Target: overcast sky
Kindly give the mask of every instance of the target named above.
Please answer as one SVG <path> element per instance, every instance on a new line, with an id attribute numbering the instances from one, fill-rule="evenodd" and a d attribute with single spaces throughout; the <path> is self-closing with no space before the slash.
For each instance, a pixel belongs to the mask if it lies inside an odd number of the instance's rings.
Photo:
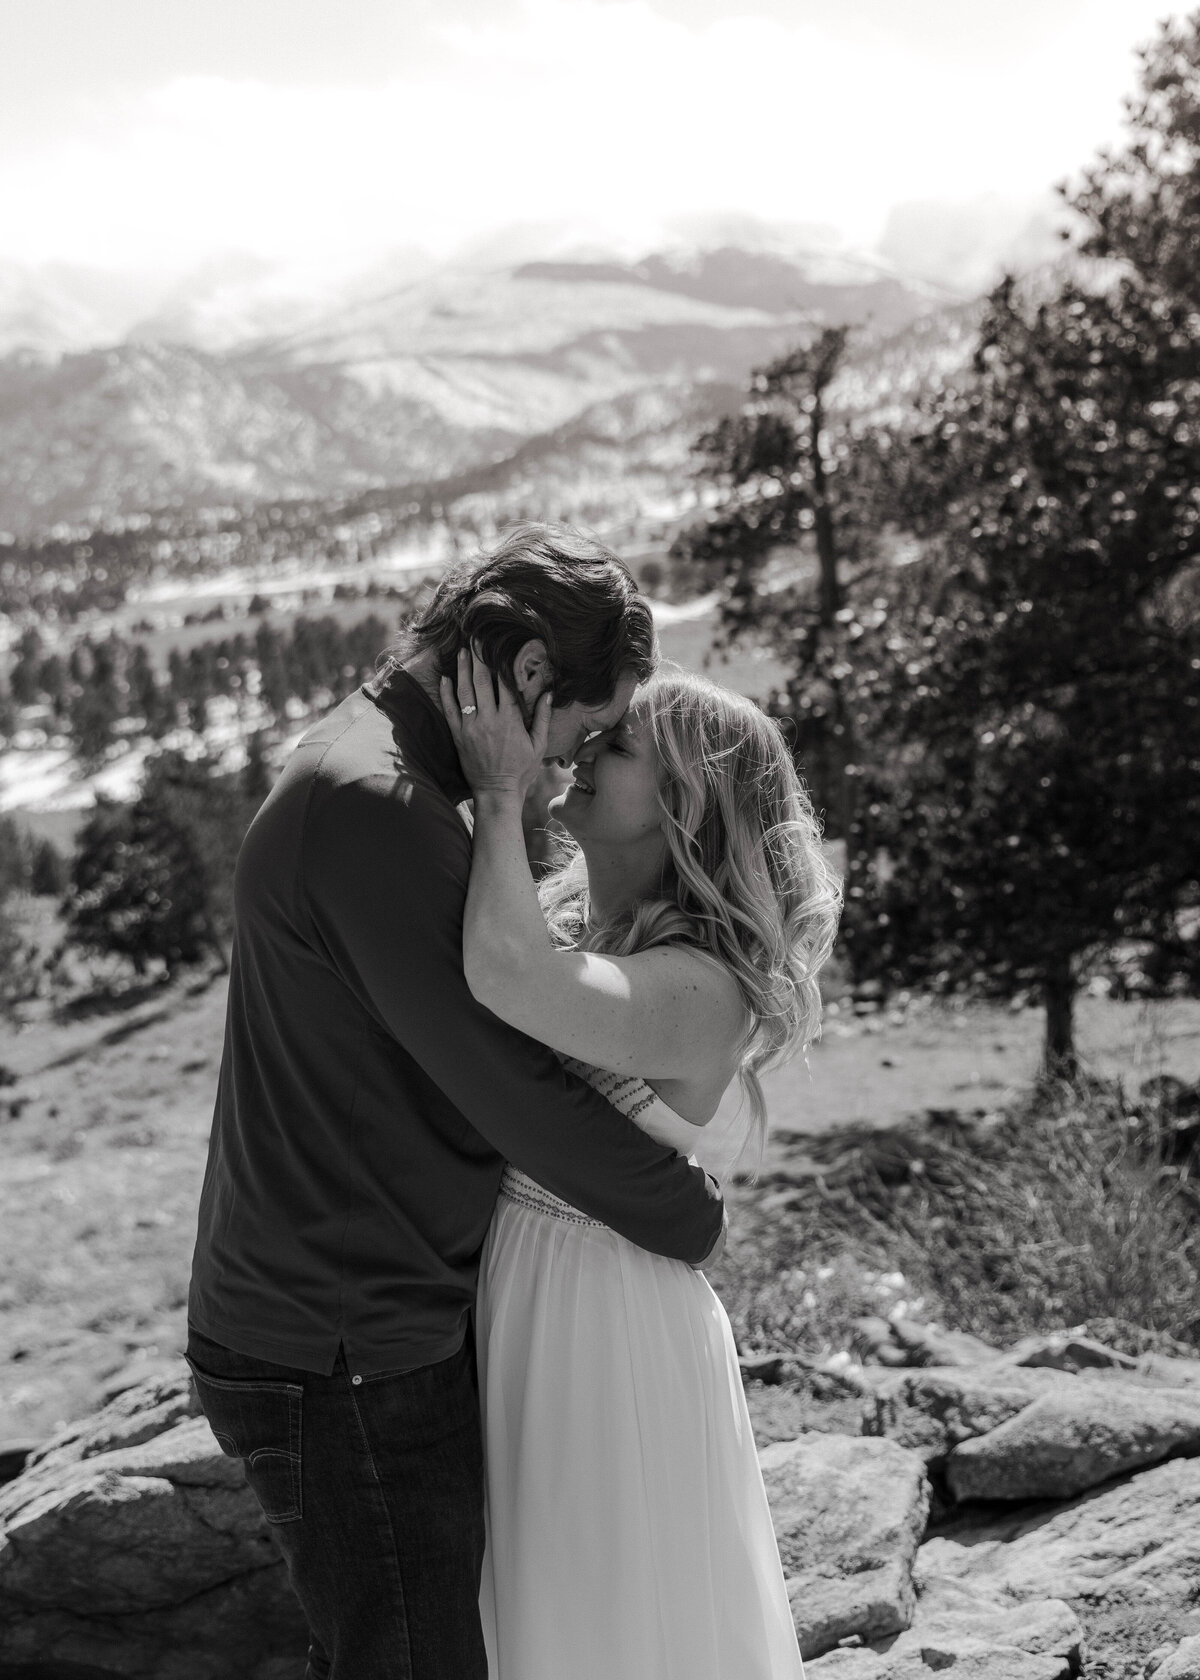
<path id="1" fill-rule="evenodd" d="M 911 200 L 1033 195 L 1079 168 L 1120 133 L 1121 100 L 1135 85 L 1134 51 L 1171 7 L 1145 0 L 615 0 L 0 0 L 0 256 L 171 268 L 237 250 L 272 257 L 421 245 L 438 251 L 510 221 L 568 218 L 651 236 L 660 216 L 728 208 L 772 219 L 833 224 L 859 245 L 876 241 L 890 206 Z"/>

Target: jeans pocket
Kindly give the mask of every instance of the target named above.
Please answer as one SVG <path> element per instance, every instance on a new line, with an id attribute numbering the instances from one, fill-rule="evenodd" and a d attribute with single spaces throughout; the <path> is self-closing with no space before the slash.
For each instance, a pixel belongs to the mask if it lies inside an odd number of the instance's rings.
<path id="1" fill-rule="evenodd" d="M 223 1454 L 242 1460 L 247 1483 L 256 1495 L 267 1521 L 277 1525 L 302 1518 L 301 1448 L 303 1389 L 299 1384 L 259 1378 L 224 1378 L 207 1372 L 188 1359 L 202 1409 Z"/>

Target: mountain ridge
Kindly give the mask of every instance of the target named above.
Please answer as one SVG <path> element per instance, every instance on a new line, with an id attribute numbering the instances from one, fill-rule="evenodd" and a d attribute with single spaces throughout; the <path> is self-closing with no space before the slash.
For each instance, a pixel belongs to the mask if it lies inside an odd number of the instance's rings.
<path id="1" fill-rule="evenodd" d="M 230 306 L 217 333 L 210 317 L 192 316 L 192 339 L 158 337 L 143 318 L 119 343 L 53 353 L 45 344 L 0 357 L 0 526 L 23 537 L 61 522 L 95 524 L 150 508 L 228 501 L 242 505 L 282 497 L 330 497 L 487 469 L 532 439 L 552 437 L 604 403 L 662 401 L 665 430 L 679 425 L 690 389 L 744 388 L 751 371 L 829 323 L 851 323 L 861 351 L 893 341 L 915 322 L 954 310 L 943 291 L 843 249 L 786 253 L 721 246 L 651 252 L 634 261 L 546 258 L 498 269 L 447 264 L 429 271 L 409 257 L 341 283 L 327 309 L 281 310 L 262 333 L 262 269 L 220 271 L 220 286 L 250 287 L 248 315 Z M 560 444 L 554 445 L 556 485 L 565 479 Z M 639 474 L 631 438 L 625 470 Z"/>

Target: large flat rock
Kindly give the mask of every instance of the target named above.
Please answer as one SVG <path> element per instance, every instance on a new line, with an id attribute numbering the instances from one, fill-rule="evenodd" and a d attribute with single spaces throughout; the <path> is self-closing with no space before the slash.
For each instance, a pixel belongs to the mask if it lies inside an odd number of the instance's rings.
<path id="1" fill-rule="evenodd" d="M 948 1484 L 956 1500 L 1004 1500 L 1065 1499 L 1117 1476 L 1158 1463 L 1169 1456 L 1200 1452 L 1200 1398 L 1191 1390 L 1172 1391 L 1086 1382 L 1073 1377 L 986 1432 L 961 1443 L 950 1452 L 945 1465 Z"/>
<path id="2" fill-rule="evenodd" d="M 1050 1597 L 1101 1604 L 1142 1602 L 1148 1597 L 1163 1607 L 1193 1606 L 1200 1573 L 1200 1459 L 1167 1462 L 1106 1487 L 1097 1488 L 1055 1509 L 981 1517 L 965 1515 L 919 1548 L 914 1578 L 923 1594 L 939 1583 L 953 1583 L 999 1603 L 1026 1602 Z"/>
<path id="3" fill-rule="evenodd" d="M 1193 1636 L 1184 1639 L 1162 1660 L 1147 1666 L 1147 1674 L 1153 1676 L 1155 1680 L 1200 1680 L 1200 1636 Z"/>
<path id="4" fill-rule="evenodd" d="M 222 1455 L 181 1378 L 124 1393 L 110 1407 L 59 1437 L 18 1478 L 0 1490 L 0 1669 L 30 1665 L 29 1672 L 103 1671 L 136 1680 L 276 1680 L 300 1670 L 306 1641 L 303 1622 L 267 1524 L 244 1481 L 240 1462 Z"/>
<path id="5" fill-rule="evenodd" d="M 998 1365 L 994 1362 L 980 1367 L 941 1367 L 866 1372 L 874 1394 L 864 1405 L 864 1429 L 867 1434 L 890 1439 L 920 1454 L 931 1466 L 940 1465 L 959 1444 L 991 1431 L 1022 1411 L 1041 1395 L 1073 1379 L 1053 1370 Z"/>
<path id="6" fill-rule="evenodd" d="M 918 1599 L 913 1625 L 893 1639 L 877 1642 L 873 1648 L 832 1652 L 807 1666 L 809 1676 L 836 1676 L 843 1680 L 899 1680 L 936 1669 L 953 1668 L 956 1673 L 973 1671 L 992 1676 L 1065 1677 L 1078 1672 L 1082 1656 L 1082 1628 L 1072 1608 L 1058 1599 L 1002 1604 L 952 1583 L 935 1582 Z"/>
<path id="7" fill-rule="evenodd" d="M 847 1650 L 833 1652 L 805 1667 L 809 1680 L 929 1680 L 929 1675 L 952 1669 L 953 1680 L 1068 1680 L 1073 1670 L 1058 1658 L 1033 1655 L 1014 1647 L 987 1646 L 978 1649 L 949 1651 L 936 1644 L 882 1655 L 867 1651 Z"/>
<path id="8" fill-rule="evenodd" d="M 760 1456 L 802 1654 L 806 1657 L 831 1649 L 841 1638 L 855 1634 L 871 1640 L 908 1626 L 915 1605 L 911 1569 L 928 1513 L 929 1491 L 921 1459 L 890 1441 L 822 1433 L 765 1447 Z"/>
<path id="9" fill-rule="evenodd" d="M 0 1600 L 94 1614 L 125 1615 L 176 1603 L 247 1570 L 269 1567 L 277 1560 L 273 1544 L 244 1485 L 239 1463 L 221 1454 L 204 1419 L 190 1419 L 138 1447 L 96 1456 L 66 1467 L 59 1476 L 36 1471 L 0 1490 Z"/>

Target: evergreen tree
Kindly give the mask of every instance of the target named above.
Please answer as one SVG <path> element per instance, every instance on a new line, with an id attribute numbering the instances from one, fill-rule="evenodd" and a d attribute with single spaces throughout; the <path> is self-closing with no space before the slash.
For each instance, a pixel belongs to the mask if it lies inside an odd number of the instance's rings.
<path id="1" fill-rule="evenodd" d="M 127 957 L 141 976 L 152 959 L 161 959 L 169 970 L 198 960 L 211 945 L 206 882 L 202 861 L 192 837 L 174 820 L 161 801 L 144 796 L 131 808 L 100 799 L 80 833 L 64 910 L 70 940 L 82 946 Z"/>
<path id="2" fill-rule="evenodd" d="M 39 697 L 38 672 L 43 653 L 43 642 L 38 630 L 32 626 L 23 631 L 16 644 L 15 657 L 9 681 L 11 694 L 18 707 L 32 704 Z"/>
<path id="3" fill-rule="evenodd" d="M 262 731 L 255 731 L 247 742 L 247 758 L 240 774 L 239 783 L 240 792 L 248 807 L 253 811 L 257 810 L 269 793 L 273 784 L 273 779 L 266 755 L 265 737 Z"/>
<path id="4" fill-rule="evenodd" d="M 848 914 L 847 937 L 909 977 L 930 965 L 963 980 L 981 971 L 1005 986 L 1035 986 L 1047 1007 L 1046 1062 L 1070 1071 L 1075 1059 L 1071 1004 L 1085 965 L 1094 953 L 1128 936 L 1176 942 L 1180 915 L 1200 902 L 1200 627 L 1182 603 L 1195 581 L 1200 535 L 1200 355 L 1189 299 L 1164 289 L 1159 271 L 1127 268 L 1101 292 L 1068 282 L 1054 299 L 1032 304 L 1008 281 L 993 294 L 971 381 L 939 398 L 911 458 L 909 496 L 914 522 L 929 544 L 906 615 L 890 615 L 886 633 L 895 678 L 888 701 L 898 736 L 906 745 L 902 776 L 880 771 L 874 793 L 891 876 Z M 857 908 L 884 912 L 884 928 L 870 915 L 855 928 Z M 1200 177 L 1200 152 L 1193 141 L 1192 168 Z"/>
<path id="5" fill-rule="evenodd" d="M 841 698 L 859 732 L 853 778 L 859 789 L 843 932 L 857 971 L 892 978 L 1037 989 L 1046 1005 L 1046 1063 L 1069 1072 L 1075 1063 L 1072 1001 L 1093 955 L 1128 937 L 1155 939 L 1166 963 L 1195 974 L 1200 964 L 1182 932 L 1200 900 L 1200 512 L 1200 269 L 1200 13 L 1165 26 L 1145 53 L 1128 146 L 1098 162 L 1071 201 L 1090 230 L 1055 290 L 1005 282 L 992 294 L 970 372 L 925 402 L 913 430 L 845 449 L 815 440 L 820 368 L 800 360 L 809 425 L 780 410 L 766 378 L 758 407 L 717 433 L 710 454 L 726 494 L 706 537 L 744 620 L 765 619 L 782 654 L 795 636 L 793 707 L 814 699 L 827 712 L 834 692 L 808 645 L 833 646 Z M 801 619 L 769 567 L 808 521 L 818 553 L 819 461 L 867 468 L 863 483 L 882 489 L 857 505 L 850 475 L 826 495 L 850 539 L 894 515 L 921 539 L 917 563 L 855 578 L 836 607 L 829 570 L 809 578 Z"/>
<path id="6" fill-rule="evenodd" d="M 282 714 L 293 691 L 283 655 L 282 640 L 277 630 L 267 623 L 260 623 L 255 635 L 255 652 L 260 674 L 260 695 L 264 702 L 277 717 Z"/>
<path id="7" fill-rule="evenodd" d="M 82 765 L 88 769 L 102 763 L 114 738 L 114 728 L 120 713 L 116 693 L 110 685 L 99 686 L 85 681 L 68 696 L 66 722 L 72 743 Z"/>
<path id="8" fill-rule="evenodd" d="M 67 888 L 69 876 L 66 860 L 48 838 L 42 838 L 33 848 L 30 873 L 30 890 L 34 895 L 60 898 Z"/>
<path id="9" fill-rule="evenodd" d="M 848 330 L 832 327 L 755 373 L 748 402 L 739 414 L 724 418 L 699 440 L 700 474 L 719 491 L 717 509 L 675 541 L 672 558 L 702 567 L 722 590 L 721 621 L 724 639 L 765 641 L 792 669 L 787 700 L 779 709 L 794 719 L 795 749 L 820 805 L 826 809 L 828 830 L 857 850 L 856 784 L 860 722 L 848 649 L 853 614 L 846 601 L 866 584 L 877 553 L 886 482 L 884 441 L 869 430 L 829 416 L 829 390 L 846 356 Z"/>
<path id="10" fill-rule="evenodd" d="M 166 732 L 174 720 L 163 694 L 145 645 L 139 641 L 133 648 L 128 667 L 128 676 L 131 709 L 143 719 L 147 732 L 156 739 Z"/>
<path id="11" fill-rule="evenodd" d="M 225 948 L 232 926 L 232 889 L 235 858 L 254 806 L 235 777 L 220 774 L 210 759 L 191 760 L 171 750 L 148 761 L 139 798 L 128 808 L 101 799 L 80 834 L 64 906 L 69 935 L 76 944 L 127 956 L 140 974 L 152 958 L 162 959 L 170 969 L 211 956 L 226 964 Z"/>
<path id="12" fill-rule="evenodd" d="M 46 655 L 39 665 L 36 681 L 36 687 L 59 717 L 65 717 L 67 712 L 68 674 L 61 656 L 53 652 Z"/>
<path id="13" fill-rule="evenodd" d="M 0 900 L 6 899 L 13 892 L 29 890 L 31 878 L 33 849 L 27 832 L 12 816 L 0 815 Z"/>

